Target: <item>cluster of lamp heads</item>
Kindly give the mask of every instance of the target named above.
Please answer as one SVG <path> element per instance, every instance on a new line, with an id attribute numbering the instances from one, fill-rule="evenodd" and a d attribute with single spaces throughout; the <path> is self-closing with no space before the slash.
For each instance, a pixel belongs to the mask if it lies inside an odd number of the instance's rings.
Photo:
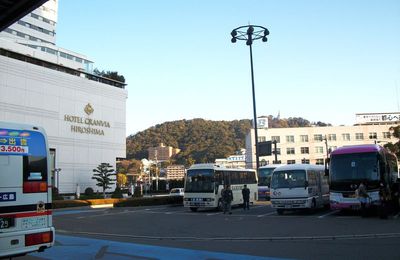
<path id="1" fill-rule="evenodd" d="M 231 42 L 235 44 L 237 40 L 242 40 L 246 41 L 246 45 L 251 46 L 254 40 L 262 39 L 263 42 L 267 42 L 267 37 L 269 34 L 269 30 L 266 28 L 261 26 L 253 25 L 249 25 L 245 26 L 242 26 L 232 30 L 231 35 L 232 37 Z"/>

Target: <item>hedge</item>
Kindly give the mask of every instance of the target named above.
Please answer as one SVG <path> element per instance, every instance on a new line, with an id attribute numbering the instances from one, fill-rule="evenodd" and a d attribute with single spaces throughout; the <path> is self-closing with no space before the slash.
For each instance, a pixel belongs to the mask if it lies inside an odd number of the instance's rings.
<path id="1" fill-rule="evenodd" d="M 123 207 L 146 206 L 156 205 L 175 204 L 182 204 L 183 202 L 182 197 L 176 197 L 172 198 L 167 196 L 161 197 L 130 198 L 116 199 L 111 199 L 113 198 L 105 199 L 99 199 L 77 200 L 54 200 L 52 204 L 53 209 L 73 207 L 78 207 L 94 205 L 112 204 L 116 207 Z"/>

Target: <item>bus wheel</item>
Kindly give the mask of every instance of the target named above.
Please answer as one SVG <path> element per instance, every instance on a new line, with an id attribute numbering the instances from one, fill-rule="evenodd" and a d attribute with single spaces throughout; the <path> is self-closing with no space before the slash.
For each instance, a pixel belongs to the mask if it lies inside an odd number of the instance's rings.
<path id="1" fill-rule="evenodd" d="M 283 215 L 284 211 L 283 209 L 277 209 L 277 214 L 279 215 Z"/>
<path id="2" fill-rule="evenodd" d="M 196 207 L 190 207 L 190 209 L 192 212 L 196 212 L 198 208 Z"/>

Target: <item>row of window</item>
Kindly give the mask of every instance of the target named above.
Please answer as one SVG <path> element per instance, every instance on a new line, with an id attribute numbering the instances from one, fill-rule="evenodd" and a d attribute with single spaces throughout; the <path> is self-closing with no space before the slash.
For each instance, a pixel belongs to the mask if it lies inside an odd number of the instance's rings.
<path id="1" fill-rule="evenodd" d="M 44 22 L 49 24 L 53 26 L 55 26 L 55 22 L 46 18 L 33 13 L 31 13 L 31 17 L 35 18 L 36 19 Z"/>
<path id="2" fill-rule="evenodd" d="M 314 153 L 320 154 L 324 153 L 324 147 L 322 146 L 317 146 L 315 147 L 314 148 Z M 292 155 L 296 154 L 295 150 L 296 149 L 292 147 L 288 147 L 287 149 L 286 147 L 286 154 L 291 155 Z M 310 152 L 310 151 L 309 147 L 300 147 L 300 153 L 303 154 L 309 154 Z M 337 149 L 337 146 L 329 146 L 329 151 L 333 151 L 333 150 Z M 276 154 L 281 154 L 281 148 L 277 148 L 276 150 Z M 275 151 L 273 148 L 273 152 L 275 155 Z"/>
<path id="3" fill-rule="evenodd" d="M 337 141 L 337 134 L 329 134 L 325 136 L 321 134 L 314 134 L 313 139 L 313 141 L 325 141 L 323 140 L 332 141 Z M 351 139 L 351 134 L 349 133 L 342 133 L 341 137 L 343 141 L 350 141 Z M 295 136 L 293 135 L 288 135 L 284 137 L 286 138 L 286 143 L 295 143 Z M 365 138 L 363 133 L 355 133 L 354 140 L 364 140 Z M 368 135 L 368 139 L 377 139 L 378 135 L 377 132 L 370 132 Z M 300 142 L 309 142 L 309 136 L 307 135 L 300 135 Z M 281 142 L 281 140 L 280 136 L 271 136 L 271 141 L 279 143 Z M 382 132 L 382 136 L 386 139 L 391 138 L 391 136 L 390 132 Z M 266 141 L 266 137 L 260 137 L 259 140 L 261 142 Z"/>
<path id="4" fill-rule="evenodd" d="M 31 36 L 27 34 L 14 30 L 10 29 L 11 28 L 6 28 L 4 31 L 11 34 L 25 39 L 29 39 L 30 41 L 39 42 L 48 43 L 52 44 L 51 42 L 43 40 L 33 36 Z"/>
<path id="5" fill-rule="evenodd" d="M 294 164 L 298 163 L 303 164 L 310 164 L 310 160 L 305 158 L 297 161 L 295 160 L 288 160 L 287 159 L 286 164 Z M 324 165 L 324 159 L 322 158 L 318 159 L 316 159 L 316 165 Z M 266 160 L 262 160 L 260 165 L 262 166 L 270 164 L 270 161 Z M 274 164 L 282 164 L 282 161 L 280 160 L 276 161 L 271 162 Z"/>
<path id="6" fill-rule="evenodd" d="M 54 31 L 50 31 L 48 30 L 37 26 L 26 22 L 21 20 L 20 20 L 18 21 L 17 22 L 17 23 L 26 27 L 40 32 L 48 35 L 53 36 L 55 35 L 55 32 Z"/>

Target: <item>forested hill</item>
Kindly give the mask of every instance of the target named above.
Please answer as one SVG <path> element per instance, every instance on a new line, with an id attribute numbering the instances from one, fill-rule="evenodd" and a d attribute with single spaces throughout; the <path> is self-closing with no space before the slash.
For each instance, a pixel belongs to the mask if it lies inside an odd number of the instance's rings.
<path id="1" fill-rule="evenodd" d="M 187 165 L 193 163 L 214 162 L 216 158 L 224 158 L 245 147 L 245 137 L 251 127 L 251 120 L 246 119 L 230 121 L 213 121 L 201 119 L 195 119 L 191 120 L 183 120 L 167 122 L 155 126 L 131 136 L 127 137 L 127 158 L 140 160 L 148 157 L 147 148 L 159 146 L 162 143 L 167 146 L 181 149 L 181 152 L 174 158 L 174 163 L 178 163 Z M 298 127 L 311 126 L 310 122 L 302 118 L 279 119 L 269 116 L 269 127 L 273 128 L 278 127 Z M 318 121 L 317 125 L 324 126 L 325 124 Z"/>
<path id="2" fill-rule="evenodd" d="M 147 158 L 147 148 L 158 146 L 162 143 L 167 146 L 182 149 L 176 159 L 178 163 L 185 163 L 189 161 L 200 163 L 203 162 L 212 162 L 217 158 L 224 158 L 245 146 L 245 137 L 251 126 L 251 120 L 219 121 L 214 121 L 200 119 L 182 120 L 162 123 L 127 138 L 127 158 L 131 158 L 138 159 Z"/>

